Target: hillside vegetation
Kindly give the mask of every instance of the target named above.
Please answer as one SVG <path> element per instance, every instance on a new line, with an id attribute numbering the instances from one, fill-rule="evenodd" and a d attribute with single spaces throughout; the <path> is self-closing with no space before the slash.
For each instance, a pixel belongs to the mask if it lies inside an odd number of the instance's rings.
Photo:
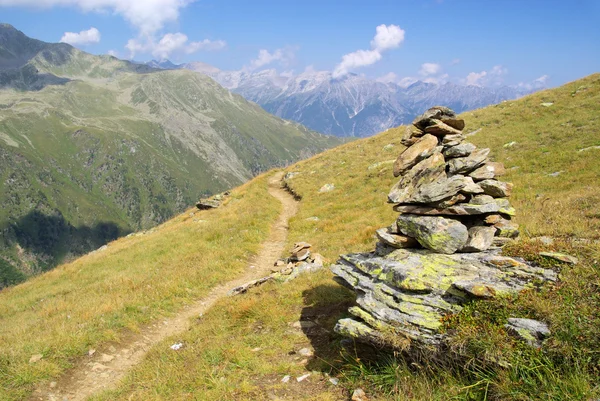
<path id="1" fill-rule="evenodd" d="M 315 133 L 297 124 L 271 116 L 258 106 L 230 93 L 208 77 L 188 71 L 162 71 L 120 60 L 110 56 L 96 56 L 82 52 L 66 44 L 49 44 L 29 38 L 9 25 L 0 25 L 0 203 L 0 288 L 93 249 L 128 232 L 151 227 L 182 211 L 200 197 L 233 187 L 274 166 L 283 166 L 337 144 L 340 140 Z"/>
<path id="2" fill-rule="evenodd" d="M 289 284 L 269 283 L 242 296 L 221 300 L 186 333 L 158 344 L 117 389 L 92 398 L 96 400 L 271 399 L 347 399 L 350 391 L 361 385 L 372 399 L 455 400 L 591 400 L 600 397 L 600 341 L 598 337 L 600 298 L 600 217 L 598 213 L 600 132 L 600 75 L 596 74 L 556 89 L 464 114 L 471 141 L 479 147 L 490 147 L 492 158 L 507 165 L 507 180 L 516 184 L 512 198 L 524 238 L 504 250 L 507 254 L 518 255 L 561 271 L 559 284 L 524 292 L 516 298 L 502 298 L 468 305 L 460 315 L 445 322 L 448 331 L 453 334 L 444 359 L 429 359 L 424 356 L 379 354 L 374 350 L 343 350 L 332 327 L 354 301 L 354 294 L 334 283 L 328 270 L 301 277 Z M 186 214 L 169 221 L 148 235 L 117 240 L 105 251 L 89 255 L 24 284 L 0 293 L 0 363 L 2 398 L 19 399 L 38 383 L 49 382 L 86 354 L 88 348 L 107 346 L 107 341 L 121 341 L 129 330 L 133 330 L 199 296 L 225 275 L 241 271 L 248 252 L 254 252 L 277 213 L 276 202 L 267 195 L 264 176 L 234 191 L 232 200 L 222 209 L 195 214 L 210 223 L 203 227 Z M 374 230 L 388 224 L 396 216 L 385 198 L 394 181 L 391 163 L 401 151 L 402 126 L 371 138 L 349 143 L 294 165 L 285 171 L 297 173 L 286 183 L 301 199 L 299 213 L 290 221 L 289 246 L 298 241 L 309 241 L 331 263 L 339 254 L 374 249 Z M 503 324 L 508 316 L 537 318 L 549 323 L 552 334 L 542 350 L 531 349 L 506 334 Z M 579 257 L 580 263 L 574 267 L 547 262 L 536 254 L 542 250 L 560 250 Z M 302 347 L 314 348 L 314 356 L 305 358 L 297 353 Z M 532 238 L 543 235 L 555 238 L 550 246 Z M 27 362 L 33 354 L 43 354 L 43 359 L 34 365 Z M 334 184 L 334 191 L 318 192 L 324 184 Z M 169 346 L 180 341 L 185 346 L 175 353 Z M 311 373 L 306 381 L 296 382 L 295 377 Z M 328 381 L 329 375 L 341 380 L 337 386 Z M 293 376 L 289 383 L 280 382 L 285 375 Z M 85 304 L 79 304 L 80 294 L 85 294 Z M 311 321 L 310 327 L 293 323 Z M 206 248 L 218 253 L 209 258 Z"/>

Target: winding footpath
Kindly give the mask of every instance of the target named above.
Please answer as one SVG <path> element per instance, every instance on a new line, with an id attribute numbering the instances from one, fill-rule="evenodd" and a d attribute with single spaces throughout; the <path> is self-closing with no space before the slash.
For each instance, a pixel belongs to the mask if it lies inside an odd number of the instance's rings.
<path id="1" fill-rule="evenodd" d="M 192 319 L 204 313 L 218 300 L 227 296 L 228 291 L 251 280 L 259 278 L 271 273 L 272 263 L 283 254 L 287 238 L 289 219 L 297 213 L 298 204 L 290 194 L 280 187 L 283 173 L 278 173 L 269 179 L 269 194 L 279 200 L 283 206 L 283 210 L 272 226 L 269 238 L 261 244 L 260 252 L 249 261 L 247 271 L 236 279 L 213 288 L 207 296 L 186 307 L 175 316 L 146 327 L 137 333 L 131 334 L 122 341 L 101 352 L 94 353 L 65 374 L 60 380 L 36 389 L 29 400 L 60 401 L 82 401 L 89 397 L 102 391 L 115 388 L 128 371 L 141 362 L 149 350 L 160 341 L 188 330 Z"/>

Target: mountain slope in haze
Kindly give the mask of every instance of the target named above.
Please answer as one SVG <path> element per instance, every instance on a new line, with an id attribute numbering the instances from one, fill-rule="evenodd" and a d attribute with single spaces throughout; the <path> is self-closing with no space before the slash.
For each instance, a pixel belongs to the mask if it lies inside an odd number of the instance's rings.
<path id="1" fill-rule="evenodd" d="M 506 87 L 492 88 L 449 83 L 437 84 L 418 81 L 406 88 L 391 82 L 380 82 L 355 74 L 349 74 L 340 78 L 333 78 L 330 72 L 305 72 L 295 76 L 284 76 L 273 70 L 265 70 L 256 72 L 246 71 L 223 71 L 204 63 L 199 62 L 176 65 L 167 60 L 161 61 L 153 61 L 148 64 L 158 68 L 171 69 L 187 69 L 208 75 L 225 87 L 260 105 L 269 112 L 282 118 L 293 120 L 317 131 L 338 136 L 365 137 L 399 125 L 409 123 L 426 109 L 436 105 L 446 105 L 459 112 L 478 108 L 505 100 L 517 98 L 529 92 L 518 88 Z"/>
<path id="2" fill-rule="evenodd" d="M 279 398 L 334 400 L 348 398 L 347 389 L 364 388 L 370 399 L 456 400 L 596 400 L 600 395 L 599 278 L 600 266 L 600 191 L 600 73 L 563 86 L 460 115 L 465 119 L 469 141 L 481 148 L 490 147 L 493 160 L 505 163 L 508 172 L 502 179 L 516 184 L 511 198 L 524 238 L 503 251 L 561 271 L 560 282 L 538 290 L 530 289 L 513 298 L 502 297 L 469 304 L 458 318 L 447 322 L 456 337 L 433 362 L 420 352 L 414 365 L 410 353 L 394 356 L 342 354 L 344 346 L 332 328 L 354 303 L 356 295 L 334 282 L 328 269 L 304 275 L 287 284 L 270 281 L 244 295 L 222 299 L 199 318 L 192 318 L 190 330 L 157 344 L 115 389 L 92 398 L 99 401 L 154 400 L 162 399 L 257 400 Z M 179 215 L 145 235 L 118 239 L 102 252 L 90 254 L 0 294 L 0 400 L 26 400 L 36 386 L 71 377 L 68 367 L 98 361 L 114 342 L 125 345 L 132 330 L 137 335 L 199 299 L 216 287 L 244 272 L 278 217 L 279 203 L 267 193 L 267 173 L 233 190 L 230 200 L 220 209 Z M 298 214 L 289 221 L 287 250 L 296 242 L 306 241 L 331 264 L 341 254 L 373 250 L 375 229 L 388 225 L 397 215 L 386 201 L 389 189 L 396 181 L 391 166 L 402 149 L 403 126 L 326 151 L 285 169 L 296 174 L 286 182 L 301 198 Z M 508 316 L 544 320 L 552 331 L 541 349 L 529 347 L 507 333 L 504 327 Z M 538 251 L 562 251 L 580 258 L 577 265 L 558 264 L 540 257 Z M 553 237 L 553 245 L 530 239 L 538 236 Z M 319 193 L 320 186 L 333 183 L 335 190 Z M 35 364 L 28 361 L 37 353 L 44 357 Z M 169 345 L 182 342 L 183 347 L 175 352 Z M 302 348 L 308 348 L 314 355 L 300 356 Z M 340 380 L 337 386 L 329 384 L 330 375 Z M 293 378 L 311 375 L 300 384 Z M 444 355 L 456 356 L 436 365 Z M 293 377 L 287 384 L 280 381 L 287 375 Z M 91 359 L 88 349 L 98 350 Z"/>
<path id="3" fill-rule="evenodd" d="M 159 70 L 105 56 L 94 56 L 80 51 L 66 44 L 48 44 L 29 38 L 9 25 L 1 25 L 0 30 L 0 197 L 1 266 L 0 286 L 54 265 L 65 258 L 91 250 L 126 232 L 149 228 L 187 207 L 201 196 L 230 188 L 271 167 L 285 165 L 337 144 L 340 140 L 313 132 L 295 123 L 272 116 L 259 107 L 228 91 L 209 78 L 186 70 L 176 71 Z"/>

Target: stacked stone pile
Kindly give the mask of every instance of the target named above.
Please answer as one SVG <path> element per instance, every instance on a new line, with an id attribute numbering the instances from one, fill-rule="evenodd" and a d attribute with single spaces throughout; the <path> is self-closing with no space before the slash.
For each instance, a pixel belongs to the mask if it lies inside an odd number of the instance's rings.
<path id="1" fill-rule="evenodd" d="M 511 195 L 513 185 L 496 179 L 506 171 L 501 163 L 492 162 L 488 159 L 489 149 L 480 149 L 466 141 L 462 131 L 465 125 L 464 120 L 458 119 L 452 110 L 444 107 L 434 107 L 416 119 L 412 127 L 408 127 L 401 143 L 409 146 L 399 156 L 394 165 L 394 176 L 401 178 L 388 194 L 388 201 L 397 205 L 393 209 L 402 214 L 393 226 L 377 231 L 380 241 L 387 245 L 398 248 L 413 247 L 417 244 L 440 253 L 451 254 L 455 252 L 479 252 L 490 248 L 494 243 L 501 244 L 507 238 L 518 237 L 518 225 L 512 222 L 511 218 L 515 213 L 507 198 Z"/>
<path id="2" fill-rule="evenodd" d="M 504 171 L 502 164 L 488 160 L 489 149 L 479 149 L 466 141 L 462 131 L 466 124 L 446 107 L 434 107 L 415 120 L 402 139 L 407 148 L 394 163 L 394 175 L 401 178 L 388 194 L 388 200 L 400 214 L 391 226 L 377 230 L 378 243 L 375 251 L 370 253 L 343 255 L 331 268 L 338 282 L 357 292 L 357 305 L 349 309 L 354 317 L 340 320 L 335 328 L 337 332 L 364 342 L 395 348 L 403 348 L 408 344 L 437 345 L 444 339 L 440 331 L 444 316 L 459 312 L 467 300 L 491 298 L 500 294 L 515 293 L 535 282 L 556 281 L 556 272 L 528 265 L 524 260 L 501 256 L 499 245 L 518 235 L 518 226 L 510 220 L 515 213 L 507 198 L 511 195 L 512 184 L 496 180 Z"/>
<path id="3" fill-rule="evenodd" d="M 294 246 L 288 258 L 278 259 L 274 264 L 274 268 L 270 275 L 248 282 L 229 291 L 228 295 L 238 295 L 246 292 L 251 288 L 256 287 L 270 280 L 276 280 L 286 282 L 295 279 L 301 274 L 307 272 L 311 272 L 319 270 L 323 268 L 323 258 L 320 254 L 311 252 L 311 244 L 304 242 L 297 242 Z"/>

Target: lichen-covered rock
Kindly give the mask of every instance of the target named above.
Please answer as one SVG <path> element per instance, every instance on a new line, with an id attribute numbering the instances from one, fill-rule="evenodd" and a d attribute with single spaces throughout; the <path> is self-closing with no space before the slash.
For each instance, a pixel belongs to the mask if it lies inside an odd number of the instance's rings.
<path id="1" fill-rule="evenodd" d="M 508 322 L 505 326 L 508 332 L 518 337 L 532 346 L 540 348 L 543 340 L 547 338 L 551 333 L 548 327 L 545 323 L 533 319 L 521 318 L 509 318 Z"/>
<path id="2" fill-rule="evenodd" d="M 443 151 L 444 156 L 449 159 L 451 158 L 464 157 L 469 156 L 477 147 L 471 143 L 462 143 L 458 145 L 450 147 Z"/>
<path id="3" fill-rule="evenodd" d="M 451 254 L 464 247 L 468 238 L 468 231 L 465 225 L 458 221 L 449 218 L 434 216 L 424 216 L 412 214 L 402 214 L 398 218 L 396 223 L 400 231 L 404 234 L 414 238 L 424 247 L 440 253 Z"/>
<path id="4" fill-rule="evenodd" d="M 419 129 L 424 130 L 428 126 L 433 124 L 435 122 L 432 120 L 440 120 L 449 118 L 452 119 L 456 117 L 454 111 L 449 108 L 442 106 L 434 106 L 426 111 L 421 115 L 416 117 L 413 122 L 413 125 Z"/>
<path id="5" fill-rule="evenodd" d="M 408 236 L 390 232 L 389 228 L 383 228 L 376 230 L 376 234 L 380 241 L 384 242 L 385 244 L 394 248 L 413 248 L 419 245 L 415 238 L 408 237 Z"/>
<path id="6" fill-rule="evenodd" d="M 405 149 L 398 157 L 393 166 L 393 173 L 395 177 L 397 177 L 415 165 L 420 161 L 430 155 L 429 153 L 438 146 L 438 138 L 432 135 L 427 134 L 421 138 L 411 146 Z"/>
<path id="7" fill-rule="evenodd" d="M 519 236 L 519 225 L 507 219 L 501 218 L 492 225 L 497 231 L 497 237 L 515 238 Z"/>
<path id="8" fill-rule="evenodd" d="M 469 173 L 484 164 L 491 149 L 484 148 L 486 149 L 478 149 L 472 152 L 469 156 L 450 159 L 447 164 L 448 166 L 448 174 L 465 174 Z"/>
<path id="9" fill-rule="evenodd" d="M 462 119 L 443 117 L 442 116 L 441 121 L 444 123 L 460 131 L 462 131 L 465 127 L 465 121 Z"/>
<path id="10" fill-rule="evenodd" d="M 469 174 L 475 181 L 479 181 L 494 178 L 498 176 L 505 175 L 506 171 L 502 163 L 494 162 L 487 162 L 482 166 L 476 169 Z"/>
<path id="11" fill-rule="evenodd" d="M 496 233 L 496 227 L 474 226 L 468 229 L 468 239 L 466 245 L 460 250 L 463 252 L 479 252 L 484 251 L 488 249 L 492 246 L 493 240 Z"/>
<path id="12" fill-rule="evenodd" d="M 437 136 L 456 135 L 460 135 L 461 131 L 454 128 L 446 124 L 439 120 L 432 120 L 432 124 L 428 126 L 423 131 L 428 134 L 432 134 Z"/>
<path id="13" fill-rule="evenodd" d="M 540 252 L 539 255 L 545 257 L 553 259 L 561 262 L 570 264 L 575 265 L 579 262 L 577 258 L 567 254 L 556 252 Z"/>
<path id="14" fill-rule="evenodd" d="M 394 211 L 404 213 L 433 216 L 464 216 L 485 214 L 494 213 L 501 213 L 510 216 L 515 215 L 515 210 L 506 199 L 493 199 L 493 201 L 485 204 L 481 204 L 473 203 L 472 199 L 470 203 L 459 203 L 446 208 L 438 208 L 425 206 L 411 205 L 398 205 L 394 206 Z"/>
<path id="15" fill-rule="evenodd" d="M 435 153 L 435 154 L 417 164 L 401 178 L 397 184 L 393 186 L 388 196 L 388 201 L 392 203 L 400 203 L 405 202 L 416 194 L 419 188 L 424 185 L 432 183 L 446 176 L 445 169 L 445 159 L 441 153 Z"/>
<path id="16" fill-rule="evenodd" d="M 482 181 L 478 182 L 478 184 L 484 191 L 484 193 L 493 197 L 498 198 L 508 197 L 512 194 L 513 184 L 511 183 L 499 181 L 491 179 L 487 179 Z"/>
<path id="17" fill-rule="evenodd" d="M 556 280 L 556 275 L 553 271 L 531 266 L 521 260 L 500 256 L 497 251 L 444 255 L 427 250 L 407 249 L 396 249 L 381 257 L 373 253 L 342 255 L 339 261 L 330 267 L 337 281 L 356 291 L 358 307 L 352 308 L 350 313 L 357 318 L 342 319 L 334 329 L 340 334 L 380 346 L 402 349 L 403 340 L 409 339 L 420 344 L 439 344 L 444 336 L 440 332 L 443 316 L 459 312 L 464 302 L 474 298 L 482 298 L 518 292 L 532 280 Z"/>

